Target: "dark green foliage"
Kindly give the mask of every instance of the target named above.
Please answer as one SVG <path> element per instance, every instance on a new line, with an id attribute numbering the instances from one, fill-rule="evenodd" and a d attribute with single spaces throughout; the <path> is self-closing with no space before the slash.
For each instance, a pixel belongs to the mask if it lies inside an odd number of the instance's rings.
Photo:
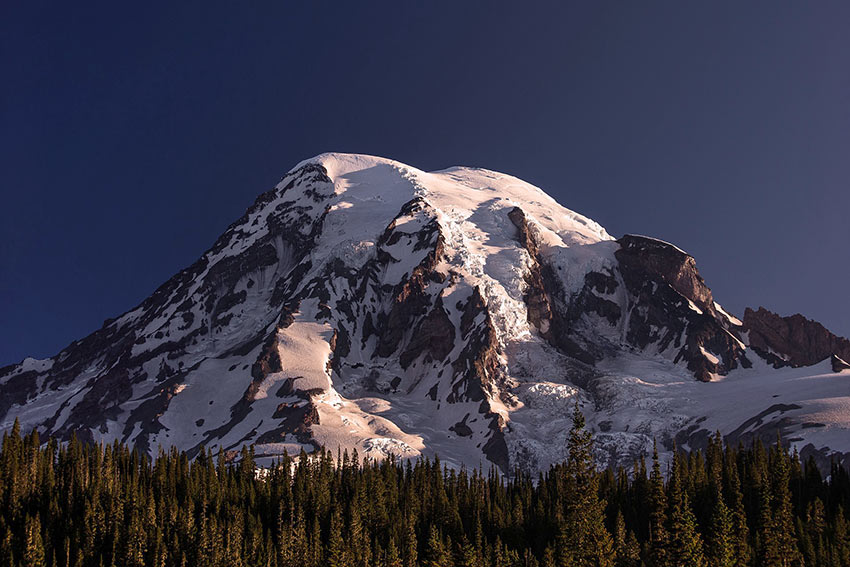
<path id="1" fill-rule="evenodd" d="M 18 427 L 4 437 L 0 454 L 0 567 L 35 566 L 81 567 L 142 566 L 317 567 L 328 565 L 371 567 L 461 566 L 466 567 L 526 567 L 576 565 L 624 567 L 698 565 L 725 567 L 733 565 L 812 567 L 850 565 L 850 475 L 836 465 L 824 479 L 812 462 L 804 463 L 781 446 L 723 447 L 720 437 L 713 439 L 705 453 L 678 454 L 666 474 L 656 458 L 649 474 L 642 458 L 630 471 L 595 471 L 592 442 L 578 410 L 569 443 L 570 458 L 534 480 L 518 472 L 508 479 L 492 471 L 447 470 L 437 460 L 361 462 L 357 455 L 321 453 L 282 458 L 278 465 L 257 473 L 252 448 L 245 448 L 232 465 L 222 455 L 202 451 L 194 461 L 173 450 L 151 460 L 118 443 L 108 446 L 41 442 L 36 433 L 22 437 Z"/>
<path id="2" fill-rule="evenodd" d="M 612 539 L 604 524 L 604 505 L 599 496 L 599 475 L 596 469 L 592 449 L 592 438 L 590 432 L 586 429 L 583 415 L 576 403 L 573 418 L 573 426 L 568 437 L 568 457 L 563 471 L 564 493 L 564 521 L 561 527 L 562 535 L 560 539 L 562 562 L 577 567 L 609 567 L 613 565 L 614 553 Z M 562 470 L 557 466 L 553 472 L 558 473 Z"/>

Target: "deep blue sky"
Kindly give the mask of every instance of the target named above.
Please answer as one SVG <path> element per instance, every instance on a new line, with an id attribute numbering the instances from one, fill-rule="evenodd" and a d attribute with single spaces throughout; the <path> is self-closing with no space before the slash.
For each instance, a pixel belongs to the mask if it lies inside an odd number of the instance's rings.
<path id="1" fill-rule="evenodd" d="M 565 205 L 602 223 L 613 235 L 635 232 L 670 240 L 692 253 L 716 297 L 733 313 L 760 304 L 784 314 L 800 312 L 850 336 L 850 220 L 850 5 L 846 2 L 664 2 L 496 3 L 256 2 L 247 10 L 232 2 L 114 3 L 2 2 L 0 14 L 0 366 L 30 355 L 48 356 L 139 302 L 171 275 L 196 259 L 259 193 L 271 187 L 296 162 L 326 150 L 381 154 L 427 170 L 467 164 L 508 172 L 540 186 Z"/>

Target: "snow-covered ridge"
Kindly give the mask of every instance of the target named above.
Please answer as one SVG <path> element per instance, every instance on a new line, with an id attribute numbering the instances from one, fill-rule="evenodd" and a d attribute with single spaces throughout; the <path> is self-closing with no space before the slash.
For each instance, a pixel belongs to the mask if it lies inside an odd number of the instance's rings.
<path id="1" fill-rule="evenodd" d="M 368 456 L 438 454 L 448 465 L 477 465 L 487 459 L 507 471 L 514 466 L 538 470 L 563 457 L 572 405 L 578 399 L 597 434 L 600 462 L 623 462 L 650 448 L 654 437 L 666 445 L 700 446 L 708 432 L 720 428 L 731 440 L 780 431 L 800 448 L 823 458 L 831 451 L 850 452 L 850 424 L 839 410 L 849 403 L 843 366 L 772 369 L 792 359 L 782 345 L 751 348 L 747 325 L 715 303 L 692 258 L 672 244 L 631 234 L 616 240 L 595 222 L 559 204 L 542 190 L 512 176 L 485 169 L 457 167 L 429 173 L 386 158 L 330 152 L 302 161 L 235 222 L 198 261 L 173 277 L 138 306 L 46 361 L 29 360 L 0 370 L 0 424 L 8 428 L 15 418 L 45 433 L 95 440 L 122 439 L 145 449 L 174 445 L 193 454 L 202 446 L 232 450 L 252 442 L 261 456 L 336 445 Z"/>
<path id="2" fill-rule="evenodd" d="M 443 213 L 449 215 L 464 211 L 472 213 L 482 207 L 504 207 L 522 206 L 526 213 L 534 218 L 547 233 L 544 238 L 556 237 L 568 242 L 588 243 L 614 239 L 596 222 L 564 207 L 539 188 L 512 176 L 485 169 L 457 166 L 429 173 L 390 159 L 356 154 L 325 153 L 299 163 L 289 173 L 296 171 L 308 164 L 315 164 L 323 167 L 334 184 L 335 194 L 345 199 L 353 199 L 399 205 L 415 197 L 422 197 Z"/>

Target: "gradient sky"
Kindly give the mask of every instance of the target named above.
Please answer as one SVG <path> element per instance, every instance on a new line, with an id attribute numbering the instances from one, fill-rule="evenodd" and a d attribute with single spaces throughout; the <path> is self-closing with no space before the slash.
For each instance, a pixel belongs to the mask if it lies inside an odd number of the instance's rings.
<path id="1" fill-rule="evenodd" d="M 140 302 L 171 275 L 194 261 L 253 200 L 300 160 L 328 150 L 387 156 L 426 170 L 469 164 L 510 173 L 542 187 L 567 207 L 596 219 L 615 236 L 635 231 L 672 241 L 692 254 L 717 299 L 735 314 L 759 304 L 784 314 L 800 312 L 850 336 L 850 221 L 850 2 L 425 2 L 251 2 L 247 10 L 232 2 L 106 3 L 10 2 L 0 8 L 0 364 L 52 354 Z"/>

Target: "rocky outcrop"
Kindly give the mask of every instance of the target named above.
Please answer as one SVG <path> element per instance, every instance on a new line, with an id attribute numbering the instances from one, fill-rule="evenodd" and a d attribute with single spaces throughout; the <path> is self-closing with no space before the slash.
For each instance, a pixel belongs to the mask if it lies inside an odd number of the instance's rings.
<path id="1" fill-rule="evenodd" d="M 850 363 L 839 357 L 835 355 L 832 355 L 831 360 L 831 365 L 833 372 L 842 372 L 850 369 Z"/>
<path id="2" fill-rule="evenodd" d="M 635 235 L 626 235 L 619 239 L 620 249 L 616 254 L 621 267 L 625 271 L 638 272 L 667 284 L 678 293 L 692 301 L 702 309 L 713 312 L 714 308 L 712 294 L 697 270 L 694 258 L 673 245 L 656 239 Z"/>
<path id="3" fill-rule="evenodd" d="M 277 443 L 285 441 L 287 435 L 293 435 L 300 443 L 311 444 L 310 428 L 320 423 L 318 411 L 312 400 L 307 399 L 303 401 L 279 404 L 272 417 L 274 419 L 280 419 L 278 427 L 265 432 L 257 438 L 256 443 L 260 444 L 271 443 Z"/>
<path id="4" fill-rule="evenodd" d="M 683 361 L 700 381 L 710 381 L 713 375 L 727 373 L 740 365 L 747 367 L 751 366 L 737 330 L 730 320 L 716 309 L 711 292 L 698 272 L 693 258 L 673 245 L 643 236 L 627 235 L 618 240 L 620 247 L 615 254 L 621 275 L 630 296 L 626 336 L 629 344 L 642 349 L 652 344 L 662 351 L 671 348 L 676 349 L 676 362 Z"/>
<path id="5" fill-rule="evenodd" d="M 568 298 L 553 270 L 540 255 L 540 246 L 521 207 L 515 207 L 507 215 L 518 231 L 517 239 L 530 256 L 530 266 L 523 276 L 527 285 L 523 298 L 526 305 L 528 321 L 549 344 L 582 363 L 591 364 L 599 358 L 599 353 L 581 341 L 573 334 L 573 325 L 587 310 L 580 298 Z"/>
<path id="6" fill-rule="evenodd" d="M 528 321 L 537 329 L 541 336 L 552 342 L 553 340 L 552 323 L 553 315 L 543 279 L 540 263 L 538 243 L 530 231 L 525 214 L 520 207 L 514 207 L 507 215 L 518 231 L 518 240 L 528 253 L 531 259 L 530 269 L 524 275 L 527 286 L 523 299 L 527 307 Z"/>
<path id="7" fill-rule="evenodd" d="M 455 329 L 443 305 L 442 298 L 439 296 L 434 306 L 429 312 L 419 323 L 414 330 L 413 335 L 406 348 L 399 357 L 400 364 L 405 370 L 416 358 L 423 357 L 423 363 L 444 360 L 454 348 L 455 342 Z"/>
<path id="8" fill-rule="evenodd" d="M 850 359 L 850 340 L 834 335 L 821 324 L 799 314 L 783 317 L 760 306 L 759 310 L 745 309 L 743 323 L 749 339 L 749 345 L 776 368 L 786 366 L 797 367 L 813 365 L 834 356 L 846 361 Z"/>
<path id="9" fill-rule="evenodd" d="M 447 398 L 448 402 L 467 401 L 486 401 L 487 395 L 499 395 L 495 392 L 498 364 L 498 340 L 488 311 L 479 289 L 475 288 L 463 308 L 463 314 L 461 322 L 461 337 L 466 345 L 456 359 L 452 362 L 453 380 L 451 391 Z M 489 406 L 481 412 L 488 413 Z"/>
<path id="10" fill-rule="evenodd" d="M 540 247 L 522 209 L 517 206 L 507 214 L 518 231 L 517 239 L 531 257 L 530 266 L 524 277 L 527 285 L 524 297 L 529 321 L 550 344 L 574 359 L 591 365 L 622 345 L 605 346 L 610 340 L 604 333 L 594 334 L 593 324 L 587 324 L 587 316 L 594 315 L 611 327 L 623 329 L 623 339 L 627 346 L 643 350 L 652 346 L 659 351 L 674 350 L 676 362 L 683 361 L 699 380 L 706 381 L 740 366 L 751 367 L 736 325 L 724 314 L 716 309 L 712 294 L 699 273 L 693 258 L 673 245 L 648 237 L 627 235 L 618 240 L 620 247 L 615 253 L 616 267 L 598 269 L 585 274 L 583 288 L 571 293 L 564 290 L 556 271 L 540 254 Z"/>

